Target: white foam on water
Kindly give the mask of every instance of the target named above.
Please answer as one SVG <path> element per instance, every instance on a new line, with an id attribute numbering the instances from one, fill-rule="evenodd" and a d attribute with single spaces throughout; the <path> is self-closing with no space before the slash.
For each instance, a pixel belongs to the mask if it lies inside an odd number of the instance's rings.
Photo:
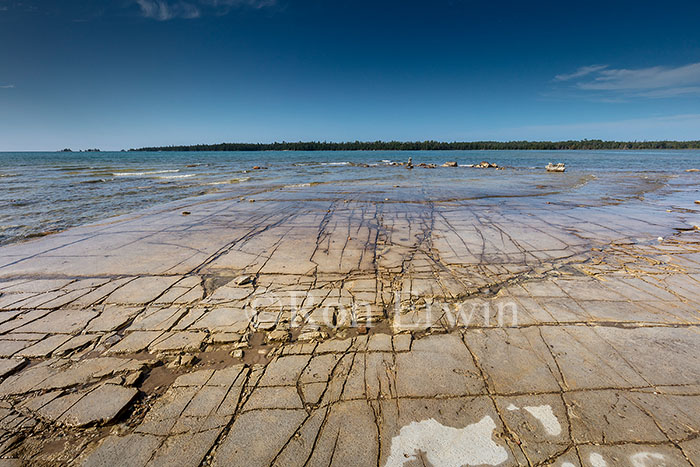
<path id="1" fill-rule="evenodd" d="M 179 172 L 179 169 L 171 169 L 169 170 L 158 170 L 154 171 L 136 172 L 117 172 L 112 174 L 113 176 L 118 177 L 141 176 L 154 175 L 158 174 L 171 173 L 175 173 Z"/>
<path id="2" fill-rule="evenodd" d="M 419 452 L 423 452 L 428 462 L 433 465 L 444 467 L 460 467 L 466 465 L 499 465 L 506 461 L 509 457 L 508 451 L 502 446 L 493 441 L 492 435 L 497 426 L 491 416 L 486 416 L 478 422 L 467 426 L 461 429 L 445 426 L 433 419 L 424 420 L 419 422 L 413 422 L 401 428 L 399 435 L 392 438 L 390 455 L 384 467 L 399 467 L 410 461 L 416 460 Z"/>
<path id="3" fill-rule="evenodd" d="M 600 454 L 596 453 L 591 453 L 589 456 L 589 460 L 592 466 L 593 467 L 607 467 L 607 463 L 603 457 Z"/>
<path id="4" fill-rule="evenodd" d="M 561 425 L 559 422 L 550 405 L 543 405 L 541 406 L 529 406 L 523 407 L 524 409 L 540 421 L 548 435 L 556 436 L 560 434 L 562 430 Z"/>
<path id="5" fill-rule="evenodd" d="M 645 452 L 641 452 L 630 456 L 630 460 L 633 466 L 634 467 L 662 467 L 667 465 L 663 462 L 662 463 L 654 462 L 657 461 L 664 461 L 665 457 L 659 453 Z"/>
<path id="6" fill-rule="evenodd" d="M 159 179 L 177 179 L 188 178 L 196 176 L 196 174 L 184 174 L 180 175 L 162 176 L 156 177 Z"/>

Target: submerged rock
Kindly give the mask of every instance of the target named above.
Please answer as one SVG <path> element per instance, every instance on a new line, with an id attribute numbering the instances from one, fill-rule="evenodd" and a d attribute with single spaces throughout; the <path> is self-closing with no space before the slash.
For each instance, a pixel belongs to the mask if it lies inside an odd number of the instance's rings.
<path id="1" fill-rule="evenodd" d="M 547 164 L 546 169 L 549 172 L 563 172 L 567 169 L 566 168 L 564 163 L 560 163 L 554 164 L 550 162 L 550 163 Z"/>

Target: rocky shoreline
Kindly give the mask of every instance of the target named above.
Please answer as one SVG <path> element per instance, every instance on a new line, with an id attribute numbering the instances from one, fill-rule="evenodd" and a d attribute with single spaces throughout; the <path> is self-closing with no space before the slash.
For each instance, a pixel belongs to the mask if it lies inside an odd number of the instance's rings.
<path id="1" fill-rule="evenodd" d="M 404 182 L 365 190 L 329 185 L 267 190 L 183 201 L 166 209 L 131 215 L 0 249 L 0 455 L 6 465 L 299 465 L 303 464 L 408 465 L 412 462 L 499 465 L 645 465 L 649 462 L 694 466 L 700 458 L 700 361 L 697 350 L 700 340 L 700 236 L 692 227 L 697 215 L 692 191 L 675 190 L 673 197 L 630 197 L 616 204 L 584 204 L 589 193 L 564 191 L 532 198 L 528 186 L 522 199 L 456 200 L 459 186 L 445 192 Z M 444 439 L 463 440 L 445 446 Z"/>

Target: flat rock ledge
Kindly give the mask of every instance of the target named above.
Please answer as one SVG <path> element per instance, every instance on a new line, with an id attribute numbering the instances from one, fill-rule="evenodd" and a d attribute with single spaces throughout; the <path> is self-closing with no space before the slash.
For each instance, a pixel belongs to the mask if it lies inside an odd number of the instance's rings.
<path id="1" fill-rule="evenodd" d="M 278 189 L 188 201 L 0 249 L 0 465 L 260 466 L 279 465 L 408 465 L 700 466 L 700 233 L 686 227 L 694 222 L 693 194 L 677 189 L 673 199 L 632 196 L 610 203 L 586 203 L 583 195 L 564 191 L 505 203 L 460 197 L 457 187 L 442 198 L 428 185 L 405 191 L 388 185 L 367 193 L 324 187 Z M 569 172 L 556 177 L 541 173 L 536 185 L 564 183 Z"/>

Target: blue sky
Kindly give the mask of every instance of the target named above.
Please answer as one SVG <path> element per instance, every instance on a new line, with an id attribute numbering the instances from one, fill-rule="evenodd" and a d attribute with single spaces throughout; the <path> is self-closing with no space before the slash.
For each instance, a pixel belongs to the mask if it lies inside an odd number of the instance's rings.
<path id="1" fill-rule="evenodd" d="M 266 142 L 286 140 L 486 140 L 595 138 L 640 140 L 659 139 L 700 139 L 700 1 L 553 1 L 531 2 L 444 0 L 421 1 L 255 0 L 0 0 L 0 150 L 54 150 L 62 147 L 116 149 L 155 145 L 207 143 L 227 141 Z"/>

